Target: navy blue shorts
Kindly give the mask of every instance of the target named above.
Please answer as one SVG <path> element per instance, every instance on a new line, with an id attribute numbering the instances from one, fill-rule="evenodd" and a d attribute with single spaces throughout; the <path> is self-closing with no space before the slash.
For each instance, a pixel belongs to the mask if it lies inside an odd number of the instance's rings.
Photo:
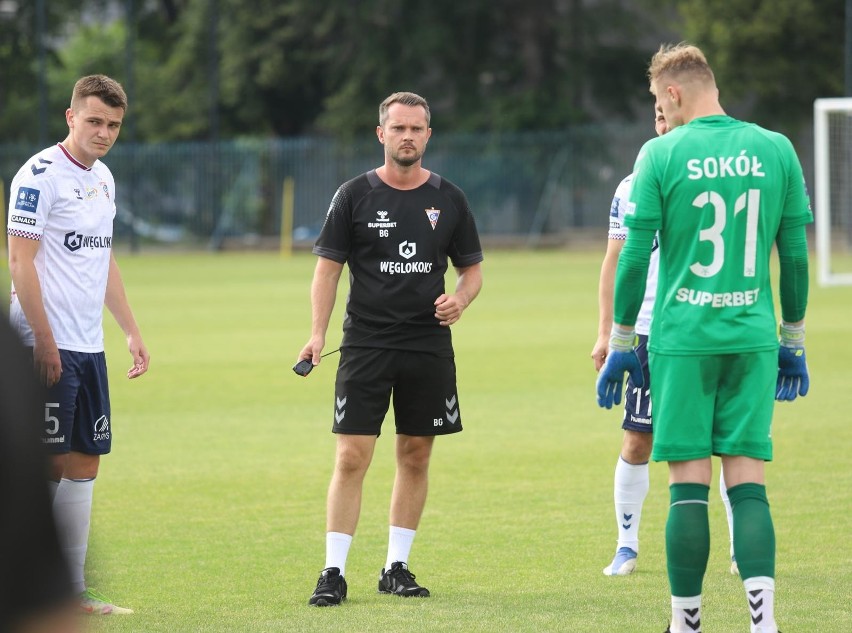
<path id="1" fill-rule="evenodd" d="M 652 407 L 650 392 L 650 378 L 647 345 L 648 335 L 638 335 L 639 343 L 635 350 L 640 360 L 644 377 L 644 384 L 643 388 L 637 388 L 629 377 L 628 379 L 625 396 L 625 409 L 622 428 L 626 430 L 649 433 L 653 432 L 651 411 Z"/>
<path id="2" fill-rule="evenodd" d="M 110 453 L 112 437 L 110 423 L 111 415 L 105 354 L 77 352 L 59 349 L 62 371 L 59 382 L 48 389 L 44 412 L 44 423 L 42 442 L 51 454 L 65 454 L 71 451 L 94 455 Z"/>
<path id="3" fill-rule="evenodd" d="M 353 347 L 342 349 L 336 378 L 333 432 L 337 433 L 379 436 L 392 396 L 396 433 L 414 436 L 434 436 L 454 433 L 462 430 L 461 418 L 456 385 L 456 371 L 454 358 L 437 356 L 429 353 L 398 350 Z"/>

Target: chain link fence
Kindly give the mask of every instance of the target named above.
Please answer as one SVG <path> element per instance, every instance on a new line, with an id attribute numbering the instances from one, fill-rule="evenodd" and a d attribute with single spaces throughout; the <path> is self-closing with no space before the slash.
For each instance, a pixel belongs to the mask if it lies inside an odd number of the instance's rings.
<path id="1" fill-rule="evenodd" d="M 116 179 L 118 212 L 115 238 L 135 250 L 170 247 L 188 249 L 278 248 L 282 242 L 309 249 L 320 230 L 330 201 L 339 184 L 383 163 L 382 148 L 374 136 L 346 143 L 324 138 L 307 137 L 294 139 L 250 139 L 220 142 L 138 144 L 119 141 L 105 159 Z M 614 125 L 576 127 L 560 131 L 508 134 L 433 134 L 422 164 L 459 185 L 466 193 L 484 241 L 530 247 L 565 244 L 591 234 L 604 241 L 612 195 L 619 181 L 631 171 L 638 149 L 654 133 L 650 123 L 631 126 Z M 0 174 L 5 186 L 4 199 L 8 205 L 10 181 L 20 166 L 40 148 L 0 144 Z M 284 200 L 285 181 L 291 182 L 292 200 Z M 281 240 L 282 225 L 291 231 L 291 240 Z M 285 216 L 284 208 L 293 209 L 290 218 Z"/>

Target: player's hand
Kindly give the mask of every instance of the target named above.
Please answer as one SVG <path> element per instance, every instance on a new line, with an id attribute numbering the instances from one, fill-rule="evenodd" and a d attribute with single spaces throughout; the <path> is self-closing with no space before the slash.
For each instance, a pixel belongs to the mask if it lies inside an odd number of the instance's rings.
<path id="1" fill-rule="evenodd" d="M 312 371 L 313 367 L 320 363 L 325 342 L 324 336 L 320 336 L 314 335 L 302 349 L 299 354 L 297 361 L 292 370 L 298 375 L 305 377 Z"/>
<path id="2" fill-rule="evenodd" d="M 313 335 L 299 353 L 298 357 L 298 361 L 305 360 L 305 359 L 310 360 L 314 366 L 320 364 L 322 356 L 322 351 L 325 346 L 325 336 Z"/>
<path id="3" fill-rule="evenodd" d="M 792 325 L 782 322 L 779 329 L 779 340 L 780 344 L 778 362 L 778 373 L 775 399 L 781 401 L 793 401 L 798 396 L 805 396 L 809 389 L 809 378 L 804 345 L 805 331 L 804 324 Z"/>
<path id="4" fill-rule="evenodd" d="M 609 409 L 621 403 L 625 372 L 629 372 L 634 384 L 638 387 L 644 386 L 644 378 L 641 363 L 635 351 L 636 334 L 634 328 L 613 324 L 609 340 L 608 350 L 605 362 L 600 370 L 596 385 L 598 405 Z"/>
<path id="5" fill-rule="evenodd" d="M 806 396 L 809 389 L 809 375 L 806 360 L 805 347 L 788 347 L 783 345 L 779 348 L 778 367 L 778 373 L 775 398 L 779 401 L 793 401 L 798 396 Z"/>
<path id="6" fill-rule="evenodd" d="M 458 322 L 461 317 L 463 312 L 467 305 L 458 294 L 442 294 L 434 301 L 435 311 L 434 315 L 441 326 L 449 326 Z"/>
<path id="7" fill-rule="evenodd" d="M 607 356 L 608 350 L 608 338 L 604 335 L 600 335 L 597 340 L 590 355 L 593 361 L 596 371 L 599 372 L 603 366 Z"/>
<path id="8" fill-rule="evenodd" d="M 127 337 L 128 345 L 128 349 L 133 359 L 133 366 L 127 372 L 127 378 L 132 379 L 137 378 L 148 371 L 150 360 L 150 355 L 146 347 L 141 338 L 138 334 L 132 334 Z"/>
<path id="9" fill-rule="evenodd" d="M 644 378 L 640 361 L 635 351 L 620 351 L 610 350 L 598 377 L 596 385 L 597 391 L 597 401 L 600 407 L 611 409 L 613 405 L 617 405 L 621 403 L 625 372 L 629 372 L 631 379 L 636 387 L 642 387 L 644 383 Z"/>
<path id="10" fill-rule="evenodd" d="M 47 343 L 43 343 L 37 340 L 33 349 L 33 363 L 35 372 L 42 385 L 47 387 L 51 387 L 59 381 L 62 373 L 62 365 L 59 351 L 56 345 L 52 340 Z"/>

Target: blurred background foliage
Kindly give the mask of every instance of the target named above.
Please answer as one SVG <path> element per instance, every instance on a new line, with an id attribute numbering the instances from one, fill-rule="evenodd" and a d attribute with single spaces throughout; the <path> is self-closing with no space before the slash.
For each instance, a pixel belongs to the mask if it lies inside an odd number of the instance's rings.
<path id="1" fill-rule="evenodd" d="M 651 116 L 645 69 L 659 43 L 687 40 L 703 48 L 716 73 L 724 104 L 733 114 L 794 135 L 811 124 L 814 98 L 844 95 L 845 9 L 842 0 L 412 0 L 13 0 L 0 0 L 0 140 L 21 143 L 52 142 L 66 135 L 64 115 L 75 78 L 88 73 L 107 73 L 123 83 L 131 99 L 124 135 L 141 142 L 210 140 L 328 135 L 341 140 L 370 133 L 377 122 L 377 103 L 396 90 L 416 91 L 430 100 L 436 130 L 468 133 L 556 130 L 579 124 L 631 122 Z"/>

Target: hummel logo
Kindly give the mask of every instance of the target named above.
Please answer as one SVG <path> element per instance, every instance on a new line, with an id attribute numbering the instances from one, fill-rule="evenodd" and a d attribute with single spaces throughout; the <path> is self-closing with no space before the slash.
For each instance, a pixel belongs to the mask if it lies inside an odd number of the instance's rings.
<path id="1" fill-rule="evenodd" d="M 759 612 L 763 605 L 762 589 L 749 591 L 749 599 L 748 599 L 750 610 L 754 613 L 751 617 L 752 621 L 755 625 L 759 624 L 763 619 L 763 615 Z"/>
<path id="2" fill-rule="evenodd" d="M 34 163 L 33 165 L 32 163 L 31 168 L 33 175 L 38 175 L 46 171 L 46 167 L 41 168 L 37 168 Z M 38 161 L 40 164 L 44 164 L 48 165 L 53 163 L 52 162 L 39 157 Z"/>
<path id="3" fill-rule="evenodd" d="M 621 525 L 625 529 L 629 529 L 633 526 L 630 522 L 633 516 L 633 514 L 626 514 L 626 513 L 622 515 L 625 522 Z"/>
<path id="4" fill-rule="evenodd" d="M 445 399 L 445 403 L 447 408 L 446 415 L 447 421 L 451 423 L 451 424 L 455 424 L 459 416 L 459 412 L 456 406 L 457 400 L 455 394 L 449 399 Z"/>
<path id="5" fill-rule="evenodd" d="M 383 210 L 379 210 L 378 212 L 377 210 L 377 217 L 379 221 L 384 221 L 387 219 L 388 215 L 388 211 Z"/>
<path id="6" fill-rule="evenodd" d="M 341 423 L 345 416 L 345 412 L 344 408 L 347 401 L 347 397 L 341 398 L 336 398 L 336 402 L 335 419 L 337 424 Z"/>
<path id="7" fill-rule="evenodd" d="M 689 617 L 684 617 L 685 624 L 690 627 L 694 631 L 698 631 L 701 627 L 701 622 L 698 616 L 699 608 L 693 609 L 684 609 L 684 613 Z"/>

